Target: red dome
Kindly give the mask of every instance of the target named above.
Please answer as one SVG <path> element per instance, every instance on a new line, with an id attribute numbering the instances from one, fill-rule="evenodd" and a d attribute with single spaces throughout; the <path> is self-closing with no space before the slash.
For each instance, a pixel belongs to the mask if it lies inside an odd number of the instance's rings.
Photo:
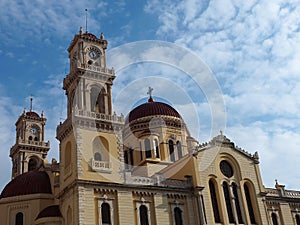
<path id="1" fill-rule="evenodd" d="M 52 192 L 50 180 L 48 174 L 44 171 L 32 171 L 20 175 L 16 177 L 6 185 L 2 192 L 0 196 L 0 198 L 5 198 L 9 197 L 25 195 L 41 193 L 48 194 L 52 194 Z"/>
<path id="2" fill-rule="evenodd" d="M 149 116 L 154 116 L 158 115 L 165 116 L 170 116 L 175 117 L 181 119 L 181 117 L 179 113 L 172 107 L 169 105 L 165 103 L 159 102 L 154 102 L 151 97 L 148 102 L 138 106 L 132 110 L 129 114 L 128 119 L 129 122 L 133 121 L 137 119 Z"/>
<path id="3" fill-rule="evenodd" d="M 51 205 L 53 206 L 49 206 L 42 210 L 38 215 L 36 219 L 36 220 L 41 218 L 52 217 L 62 217 L 62 214 L 61 213 L 58 205 Z"/>
<path id="4" fill-rule="evenodd" d="M 26 114 L 27 116 L 40 118 L 40 117 L 36 112 L 30 111 L 28 112 L 26 112 Z"/>

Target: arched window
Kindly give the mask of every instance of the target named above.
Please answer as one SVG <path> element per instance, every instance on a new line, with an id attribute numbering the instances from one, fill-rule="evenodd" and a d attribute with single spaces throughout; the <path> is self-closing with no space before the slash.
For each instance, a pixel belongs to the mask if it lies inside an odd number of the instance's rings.
<path id="1" fill-rule="evenodd" d="M 66 144 L 65 153 L 65 167 L 68 167 L 70 165 L 71 161 L 71 142 L 69 142 Z"/>
<path id="2" fill-rule="evenodd" d="M 38 137 L 36 137 L 35 136 L 34 141 L 38 141 Z"/>
<path id="3" fill-rule="evenodd" d="M 182 215 L 182 211 L 179 207 L 175 207 L 174 210 L 175 224 L 176 225 L 183 225 Z"/>
<path id="4" fill-rule="evenodd" d="M 226 204 L 228 218 L 230 223 L 234 223 L 235 222 L 234 219 L 232 207 L 231 202 L 229 186 L 228 186 L 227 182 L 224 181 L 223 184 L 223 188 L 224 196 Z"/>
<path id="5" fill-rule="evenodd" d="M 232 189 L 235 200 L 235 205 L 238 218 L 238 220 L 239 224 L 243 224 L 243 220 L 240 206 L 239 197 L 237 187 L 238 186 L 234 183 L 232 183 Z"/>
<path id="6" fill-rule="evenodd" d="M 97 138 L 96 136 L 93 142 L 93 150 L 94 156 L 97 152 L 98 153 L 101 155 L 101 161 L 109 161 L 109 153 L 108 155 L 109 148 L 109 144 L 107 140 L 103 137 L 102 136 L 98 136 Z"/>
<path id="7" fill-rule="evenodd" d="M 133 151 L 134 151 L 131 147 L 128 151 L 129 153 L 130 165 L 132 165 L 133 167 L 134 163 L 134 156 Z"/>
<path id="8" fill-rule="evenodd" d="M 278 222 L 276 213 L 273 212 L 271 215 L 272 220 L 272 224 L 274 225 L 278 225 Z"/>
<path id="9" fill-rule="evenodd" d="M 159 149 L 158 140 L 156 139 L 154 139 L 155 153 L 156 158 L 160 158 Z"/>
<path id="10" fill-rule="evenodd" d="M 300 225 L 300 215 L 298 213 L 295 217 L 296 221 L 296 225 Z"/>
<path id="11" fill-rule="evenodd" d="M 31 136 L 29 136 L 28 140 L 31 141 L 33 140 L 33 137 Z"/>
<path id="12" fill-rule="evenodd" d="M 148 210 L 146 206 L 142 205 L 139 207 L 140 221 L 140 225 L 149 225 L 148 214 Z"/>
<path id="13" fill-rule="evenodd" d="M 92 87 L 91 90 L 90 95 L 91 111 L 94 112 L 101 113 L 105 113 L 105 98 L 104 100 L 105 95 L 105 91 L 102 87 L 101 91 L 100 88 L 96 87 Z"/>
<path id="14" fill-rule="evenodd" d="M 168 143 L 169 147 L 170 161 L 174 162 L 175 161 L 174 148 L 174 142 L 171 140 L 170 139 Z"/>
<path id="15" fill-rule="evenodd" d="M 144 142 L 145 146 L 145 150 L 146 158 L 151 158 L 152 157 L 151 152 L 151 148 L 150 141 L 147 137 L 147 140 L 146 138 Z"/>
<path id="16" fill-rule="evenodd" d="M 18 212 L 16 215 L 15 220 L 15 225 L 23 225 L 24 216 L 22 212 Z"/>
<path id="17" fill-rule="evenodd" d="M 102 157 L 100 153 L 98 152 L 97 151 L 94 155 L 94 160 L 97 161 L 102 161 Z"/>
<path id="18" fill-rule="evenodd" d="M 247 203 L 248 210 L 251 223 L 254 224 L 256 224 L 255 216 L 254 214 L 253 205 L 251 199 L 250 191 L 248 186 L 246 182 L 244 185 L 244 190 Z"/>
<path id="19" fill-rule="evenodd" d="M 37 165 L 38 163 L 36 158 L 30 158 L 29 162 L 28 163 L 28 171 L 32 171 L 36 169 L 37 167 Z"/>
<path id="20" fill-rule="evenodd" d="M 111 220 L 110 205 L 107 203 L 102 203 L 101 208 L 102 224 L 109 225 L 111 224 Z"/>
<path id="21" fill-rule="evenodd" d="M 143 153 L 142 142 L 140 140 L 140 159 L 142 162 L 143 158 Z"/>
<path id="22" fill-rule="evenodd" d="M 214 182 L 211 179 L 209 182 L 209 187 L 211 199 L 213 211 L 214 213 L 214 217 L 215 223 L 221 223 L 220 215 L 218 206 L 218 202 L 216 193 L 215 186 Z"/>
<path id="23" fill-rule="evenodd" d="M 182 158 L 183 155 L 182 150 L 182 146 L 180 141 L 177 141 L 176 146 L 177 144 L 178 157 L 179 159 Z"/>

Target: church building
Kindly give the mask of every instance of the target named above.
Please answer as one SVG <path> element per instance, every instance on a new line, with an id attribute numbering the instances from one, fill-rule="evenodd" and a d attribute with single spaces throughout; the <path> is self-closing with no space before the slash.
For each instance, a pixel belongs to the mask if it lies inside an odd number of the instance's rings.
<path id="1" fill-rule="evenodd" d="M 43 112 L 39 114 L 31 109 L 28 111 L 24 110 L 15 123 L 16 129 L 16 140 L 9 153 L 12 160 L 11 180 L 3 189 L 0 196 L 0 225 L 7 225 L 222 225 L 300 225 L 300 191 L 286 190 L 284 185 L 276 183 L 274 188 L 265 187 L 261 178 L 258 152 L 251 154 L 238 147 L 222 133 L 205 143 L 200 143 L 192 137 L 180 113 L 170 105 L 156 100 L 152 95 L 152 89 L 149 87 L 149 100 L 132 109 L 126 116 L 116 114 L 113 110 L 112 95 L 115 72 L 113 68 L 107 68 L 106 51 L 108 43 L 102 34 L 98 37 L 93 34 L 80 29 L 71 42 L 68 50 L 70 62 L 70 71 L 63 81 L 63 86 L 67 99 L 67 119 L 57 126 L 56 137 L 59 141 L 59 160 L 46 161 L 47 153 L 51 150 L 49 142 L 45 141 L 45 131 L 46 119 Z"/>

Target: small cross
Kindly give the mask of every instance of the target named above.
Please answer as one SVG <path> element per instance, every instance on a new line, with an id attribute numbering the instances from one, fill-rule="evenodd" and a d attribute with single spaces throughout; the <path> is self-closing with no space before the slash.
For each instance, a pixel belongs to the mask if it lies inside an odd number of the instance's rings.
<path id="1" fill-rule="evenodd" d="M 150 96 L 151 99 L 152 95 L 153 88 L 149 87 L 148 90 L 147 94 Z"/>

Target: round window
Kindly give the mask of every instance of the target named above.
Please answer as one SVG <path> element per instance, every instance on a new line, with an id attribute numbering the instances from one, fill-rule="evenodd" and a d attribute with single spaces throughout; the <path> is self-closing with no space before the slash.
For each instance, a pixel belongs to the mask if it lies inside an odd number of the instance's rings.
<path id="1" fill-rule="evenodd" d="M 221 161 L 220 165 L 220 169 L 223 175 L 227 177 L 228 178 L 232 177 L 233 175 L 233 170 L 232 166 L 226 161 L 225 160 Z"/>

